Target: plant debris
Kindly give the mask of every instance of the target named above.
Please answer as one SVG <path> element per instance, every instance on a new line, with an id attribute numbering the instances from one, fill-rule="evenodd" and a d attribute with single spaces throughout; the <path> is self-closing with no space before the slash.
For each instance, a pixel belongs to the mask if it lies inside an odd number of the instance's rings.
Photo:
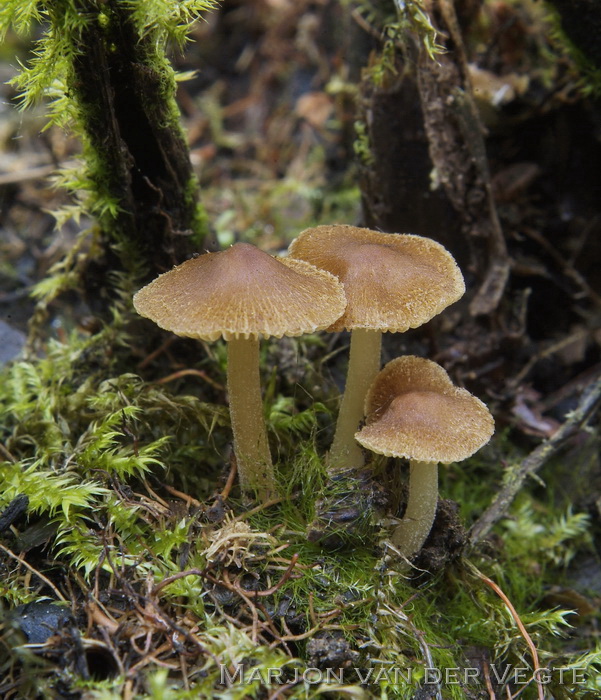
<path id="1" fill-rule="evenodd" d="M 383 362 L 411 353 L 442 364 L 455 383 L 487 401 L 499 429 L 491 443 L 459 468 L 451 464 L 440 470 L 440 498 L 433 530 L 411 568 L 399 558 L 388 537 L 404 510 L 408 469 L 404 461 L 377 457 L 370 472 L 350 470 L 329 480 L 325 463 L 345 374 L 349 335 L 340 333 L 265 341 L 260 354 L 263 406 L 279 494 L 254 508 L 238 489 L 226 402 L 226 346 L 172 338 L 135 316 L 130 301 L 147 274 L 136 255 L 114 270 L 103 239 L 73 169 L 85 155 L 78 129 L 68 135 L 36 105 L 17 113 L 16 66 L 31 60 L 35 37 L 8 31 L 0 55 L 0 532 L 0 696 L 4 700 L 188 700 L 192 698 L 380 698 L 458 700 L 501 698 L 594 700 L 601 686 L 599 523 L 601 495 L 598 425 L 601 318 L 598 170 L 599 77 L 584 54 L 579 56 L 564 31 L 594 58 L 594 32 L 584 39 L 540 1 L 424 2 L 226 0 L 191 28 L 176 12 L 168 17 L 177 39 L 190 31 L 185 50 L 171 52 L 178 76 L 177 99 L 206 218 L 195 220 L 211 248 L 245 241 L 275 255 L 305 228 L 334 223 L 429 236 L 451 250 L 466 279 L 468 296 L 422 328 L 383 338 Z M 189 246 L 189 232 L 172 226 L 156 184 L 137 179 L 149 219 L 167 228 L 178 250 Z M 101 199 L 103 225 L 124 212 Z M 171 3 L 147 2 L 143 12 L 162 13 Z M 150 255 L 155 264 L 170 266 L 158 248 Z M 137 64 L 143 86 L 157 80 Z M 123 2 L 111 0 L 100 8 L 106 14 Z M 177 123 L 174 101 L 167 123 Z M 35 13 L 33 0 L 18 5 Z M 130 167 L 124 150 L 118 165 Z"/>

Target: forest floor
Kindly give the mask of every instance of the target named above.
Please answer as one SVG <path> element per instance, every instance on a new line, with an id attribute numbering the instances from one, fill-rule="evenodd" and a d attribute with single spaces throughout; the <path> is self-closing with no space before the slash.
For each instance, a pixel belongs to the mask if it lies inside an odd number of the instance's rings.
<path id="1" fill-rule="evenodd" d="M 0 697 L 6 700 L 50 698 L 81 700 L 219 698 L 532 698 L 593 700 L 601 695 L 601 474 L 597 413 L 601 392 L 601 239 L 599 101 L 587 93 L 573 63 L 550 40 L 535 3 L 524 2 L 489 3 L 487 33 L 502 25 L 498 63 L 492 48 L 479 50 L 483 116 L 496 203 L 511 258 L 511 279 L 501 309 L 484 320 L 471 318 L 466 305 L 447 310 L 435 324 L 384 339 L 384 361 L 401 354 L 428 355 L 488 404 L 498 426 L 493 440 L 473 458 L 441 469 L 441 499 L 433 531 L 411 570 L 396 556 L 387 536 L 403 508 L 406 465 L 382 457 L 340 486 L 331 515 L 341 545 L 330 550 L 307 540 L 306 533 L 327 482 L 323 461 L 330 442 L 347 361 L 348 334 L 323 334 L 264 342 L 261 353 L 266 417 L 282 495 L 256 508 L 244 503 L 230 477 L 234 475 L 226 391 L 225 346 L 162 336 L 149 348 L 128 298 L 117 307 L 112 326 L 96 316 L 92 302 L 74 291 L 41 308 L 32 293 L 94 223 L 71 220 L 57 232 L 54 213 L 72 201 L 52 184 L 52 172 L 79 156 L 80 143 L 54 127 L 46 131 L 43 107 L 19 113 L 9 81 L 31 45 L 12 36 L 0 53 L 0 609 Z M 371 34 L 369 14 L 330 1 L 225 3 L 195 30 L 185 55 L 173 59 L 180 71 L 199 71 L 179 86 L 178 99 L 212 234 L 219 248 L 244 239 L 273 254 L 284 251 L 300 230 L 321 223 L 362 223 L 362 205 L 355 126 L 361 71 L 381 42 Z M 546 58 L 538 65 L 523 46 L 525 42 Z M 359 47 L 351 45 L 358 27 L 363 33 Z"/>

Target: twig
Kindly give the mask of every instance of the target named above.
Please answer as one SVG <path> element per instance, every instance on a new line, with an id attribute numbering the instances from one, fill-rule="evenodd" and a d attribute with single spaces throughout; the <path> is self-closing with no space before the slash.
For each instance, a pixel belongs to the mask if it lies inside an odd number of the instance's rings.
<path id="1" fill-rule="evenodd" d="M 253 596 L 267 596 L 271 595 L 281 588 L 282 586 L 290 577 L 299 557 L 299 553 L 295 553 L 291 558 L 290 564 L 280 579 L 277 584 L 268 589 L 260 591 L 253 592 Z"/>
<path id="2" fill-rule="evenodd" d="M 157 655 L 168 650 L 170 646 L 169 642 L 165 642 L 151 654 L 148 650 L 144 655 L 142 659 L 128 668 L 127 673 L 128 677 L 134 677 L 139 670 L 151 663 L 153 663 L 161 667 L 171 670 L 178 670 L 178 665 L 175 663 L 169 663 L 158 658 Z"/>
<path id="3" fill-rule="evenodd" d="M 568 346 L 591 335 L 591 331 L 587 329 L 576 332 L 565 337 L 540 351 L 531 357 L 518 374 L 508 381 L 508 386 L 512 389 L 517 388 L 533 368 L 539 361 L 556 353 Z"/>
<path id="4" fill-rule="evenodd" d="M 273 623 L 265 608 L 255 599 L 271 595 L 277 591 L 291 576 L 299 555 L 295 554 L 291 559 L 288 567 L 276 585 L 262 591 L 245 591 L 236 583 L 230 580 L 227 569 L 223 571 L 223 579 L 219 580 L 210 575 L 207 569 L 190 569 L 170 576 L 154 586 L 150 592 L 153 597 L 166 586 L 179 579 L 190 575 L 197 575 L 216 585 L 220 585 L 240 596 L 246 604 L 250 611 L 252 620 L 251 637 L 254 643 L 258 642 L 259 625 L 264 628 L 268 627 L 270 632 L 279 644 L 283 642 L 273 624 Z M 266 622 L 260 623 L 258 609 L 267 617 Z"/>
<path id="5" fill-rule="evenodd" d="M 0 455 L 5 459 L 10 462 L 13 463 L 17 463 L 16 459 L 1 442 L 0 445 Z"/>
<path id="6" fill-rule="evenodd" d="M 318 618 L 319 616 L 319 622 L 324 623 L 328 623 L 332 621 L 336 618 L 343 612 L 341 608 L 336 610 L 334 610 L 322 613 L 319 613 Z"/>
<path id="7" fill-rule="evenodd" d="M 219 583 L 227 588 L 236 592 L 244 601 L 250 610 L 252 617 L 252 628 L 251 639 L 254 644 L 257 644 L 258 634 L 259 618 L 257 606 L 253 604 L 252 600 L 248 597 L 244 591 L 230 581 L 227 569 L 223 570 L 223 580 L 219 582 Z"/>
<path id="8" fill-rule="evenodd" d="M 169 504 L 164 500 L 157 494 L 155 492 L 150 486 L 147 480 L 141 480 L 147 490 L 154 499 L 158 503 L 162 506 L 169 512 L 170 508 Z M 144 499 L 143 495 L 137 494 L 135 495 L 139 495 L 140 499 Z"/>
<path id="9" fill-rule="evenodd" d="M 559 251 L 535 228 L 524 226 L 520 230 L 536 242 L 551 256 L 554 261 L 561 269 L 564 275 L 572 279 L 580 288 L 582 293 L 594 302 L 597 306 L 601 306 L 601 296 L 589 285 L 584 276 L 579 273 L 575 268 L 572 261 L 568 259 Z M 594 219 L 589 226 L 595 224 Z M 594 217 L 598 220 L 599 217 Z"/>
<path id="10" fill-rule="evenodd" d="M 108 630 L 113 635 L 117 633 L 120 625 L 112 616 L 110 616 L 100 609 L 99 605 L 95 600 L 91 600 L 88 604 L 88 611 L 91 619 L 98 627 L 102 627 Z"/>
<path id="11" fill-rule="evenodd" d="M 177 573 L 164 579 L 153 587 L 151 594 L 154 597 L 166 586 L 182 578 L 193 575 L 204 578 L 208 578 L 206 569 L 193 568 L 183 571 Z"/>
<path id="12" fill-rule="evenodd" d="M 234 523 L 245 519 L 267 508 L 277 504 L 284 500 L 283 497 L 276 497 L 261 504 L 233 518 L 232 518 L 231 522 Z"/>
<path id="13" fill-rule="evenodd" d="M 544 414 L 551 409 L 555 407 L 561 402 L 570 397 L 576 395 L 580 396 L 585 389 L 598 374 L 601 374 L 601 361 L 576 376 L 555 391 L 545 396 L 537 402 L 540 412 Z"/>
<path id="14" fill-rule="evenodd" d="M 566 440 L 570 437 L 590 419 L 597 408 L 601 397 L 601 373 L 584 393 L 578 406 L 556 432 L 548 439 L 543 442 L 522 461 L 517 468 L 510 470 L 507 475 L 507 482 L 495 498 L 492 503 L 471 528 L 469 535 L 469 542 L 472 546 L 486 536 L 495 523 L 504 517 L 526 478 L 535 474 L 548 459 L 554 455 Z"/>
<path id="15" fill-rule="evenodd" d="M 220 391 L 225 391 L 225 387 L 211 378 L 203 371 L 190 368 L 180 370 L 159 379 L 154 383 L 161 385 L 182 377 L 191 375 L 196 376 L 202 379 L 212 386 Z"/>
<path id="16" fill-rule="evenodd" d="M 212 582 L 224 585 L 231 590 L 242 595 L 249 595 L 259 597 L 264 597 L 272 595 L 281 588 L 286 581 L 290 578 L 299 558 L 298 552 L 291 557 L 290 563 L 278 582 L 273 586 L 268 589 L 260 591 L 246 591 L 240 588 L 236 583 L 229 581 L 229 576 L 226 582 L 215 579 L 208 574 L 208 569 L 202 569 L 194 568 L 179 572 L 164 579 L 153 587 L 151 593 L 153 597 L 165 587 L 170 584 L 180 579 L 191 575 L 195 575 L 208 580 Z"/>
<path id="17" fill-rule="evenodd" d="M 166 484 L 163 483 L 160 485 L 172 495 L 186 502 L 188 506 L 192 505 L 196 507 L 201 507 L 201 502 L 193 497 Z"/>
<path id="18" fill-rule="evenodd" d="M 170 347 L 171 344 L 176 340 L 177 336 L 175 335 L 171 335 L 157 348 L 152 352 L 146 356 L 143 360 L 138 363 L 137 369 L 143 369 L 153 362 L 152 361 Z"/>
<path id="19" fill-rule="evenodd" d="M 67 602 L 67 600 L 50 580 L 23 559 L 14 554 L 11 550 L 0 544 L 0 549 L 5 552 L 9 556 L 21 564 L 41 580 L 52 589 L 57 597 L 63 602 Z"/>
<path id="20" fill-rule="evenodd" d="M 280 637 L 280 639 L 270 645 L 270 648 L 276 647 L 278 642 L 289 641 L 300 641 L 309 638 L 319 631 L 324 630 L 341 630 L 345 631 L 358 629 L 362 626 L 358 624 L 348 625 L 322 625 L 321 623 L 305 632 L 297 635 L 292 634 L 288 634 Z"/>
<path id="21" fill-rule="evenodd" d="M 537 687 L 539 700 L 544 700 L 544 690 L 539 673 L 541 668 L 536 648 L 532 640 L 510 600 L 498 585 L 479 571 L 474 567 L 470 567 L 478 577 L 492 589 L 501 599 L 508 609 L 525 641 L 530 651 L 533 662 L 533 679 L 537 683 Z"/>
<path id="22" fill-rule="evenodd" d="M 98 628 L 99 632 L 103 639 L 103 642 L 99 642 L 99 644 L 104 643 L 105 647 L 109 650 L 111 655 L 118 667 L 119 671 L 119 675 L 124 676 L 125 672 L 123 661 L 120 657 L 117 649 L 115 645 L 118 641 L 118 637 L 113 634 L 111 634 L 107 628 L 101 626 Z M 128 700 L 130 697 L 124 691 L 123 696 L 123 700 Z"/>
<path id="23" fill-rule="evenodd" d="M 496 696 L 492 685 L 489 668 L 488 662 L 484 658 L 483 666 L 483 670 L 486 687 L 487 691 L 489 694 L 489 700 L 496 700 Z"/>
<path id="24" fill-rule="evenodd" d="M 263 591 L 246 591 L 233 581 L 227 580 L 229 588 L 242 596 L 248 596 L 251 598 L 263 598 L 272 595 L 282 587 L 290 577 L 298 559 L 298 554 L 294 554 L 290 560 L 290 564 L 280 579 L 275 585 Z"/>
<path id="25" fill-rule="evenodd" d="M 234 484 L 235 478 L 237 474 L 238 468 L 237 460 L 235 455 L 236 454 L 232 453 L 230 461 L 230 470 L 227 481 L 219 497 L 224 501 L 228 498 L 232 488 Z"/>
<path id="26" fill-rule="evenodd" d="M 357 24 L 360 28 L 374 38 L 378 40 L 382 40 L 382 32 L 373 27 L 360 13 L 356 8 L 351 11 L 351 17 Z"/>
<path id="27" fill-rule="evenodd" d="M 262 624 L 263 628 L 271 634 L 274 640 L 279 641 L 282 647 L 289 656 L 293 656 L 290 648 L 282 638 L 275 624 L 273 617 L 262 603 L 256 600 L 255 603 L 264 616 L 265 620 Z M 280 616 L 281 621 L 285 619 Z"/>
<path id="28" fill-rule="evenodd" d="M 184 655 L 180 655 L 180 666 L 181 676 L 183 680 L 185 690 L 190 692 L 190 685 L 186 660 Z"/>

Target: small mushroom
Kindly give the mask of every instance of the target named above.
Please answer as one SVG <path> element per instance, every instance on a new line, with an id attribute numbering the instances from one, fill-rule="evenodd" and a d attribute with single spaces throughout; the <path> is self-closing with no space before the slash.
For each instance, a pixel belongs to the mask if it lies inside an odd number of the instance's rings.
<path id="1" fill-rule="evenodd" d="M 438 498 L 438 463 L 445 464 L 465 460 L 488 442 L 494 431 L 494 421 L 485 404 L 464 389 L 455 386 L 444 369 L 432 361 L 414 356 L 404 356 L 391 361 L 377 376 L 369 390 L 365 401 L 366 425 L 356 435 L 357 442 L 374 453 L 410 459 L 410 476 L 408 502 L 403 519 L 392 534 L 392 541 L 402 555 L 409 559 L 420 550 L 430 531 L 435 517 Z"/>
<path id="2" fill-rule="evenodd" d="M 353 437 L 363 416 L 364 401 L 368 389 L 380 368 L 382 332 L 403 332 L 424 324 L 462 296 L 465 290 L 462 274 L 450 253 L 440 244 L 430 239 L 410 234 L 389 234 L 346 225 L 326 225 L 304 230 L 290 245 L 289 252 L 292 257 L 302 259 L 337 276 L 343 284 L 348 302 L 345 313 L 326 330 L 333 332 L 351 330 L 351 342 L 346 384 L 328 462 L 330 470 L 362 467 L 365 458 Z"/>
<path id="3" fill-rule="evenodd" d="M 205 254 L 191 259 L 163 274 L 135 294 L 133 302 L 138 313 L 153 320 L 157 325 L 178 335 L 210 341 L 223 337 L 228 343 L 228 388 L 230 412 L 240 484 L 244 493 L 254 492 L 265 501 L 275 493 L 275 480 L 263 414 L 259 373 L 259 338 L 296 336 L 325 328 L 343 313 L 346 303 L 342 287 L 334 276 L 306 262 L 287 258 L 276 258 L 247 243 L 237 243 L 225 251 Z"/>

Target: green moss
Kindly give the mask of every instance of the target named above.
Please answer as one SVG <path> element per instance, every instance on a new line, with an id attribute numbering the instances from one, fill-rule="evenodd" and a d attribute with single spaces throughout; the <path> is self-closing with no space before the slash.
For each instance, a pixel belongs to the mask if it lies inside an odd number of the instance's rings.
<path id="1" fill-rule="evenodd" d="M 51 344 L 48 358 L 17 363 L 5 371 L 0 398 L 4 415 L 2 442 L 16 461 L 2 463 L 3 506 L 20 492 L 30 497 L 30 522 L 44 515 L 56 528 L 51 543 L 54 563 L 80 583 L 110 576 L 113 586 L 160 586 L 148 600 L 184 630 L 196 621 L 194 636 L 204 651 L 190 666 L 189 689 L 175 672 L 149 667 L 136 698 L 255 697 L 280 689 L 276 672 L 281 669 L 281 682 L 301 676 L 288 692 L 291 698 L 317 697 L 335 688 L 323 669 L 304 679 L 301 674 L 316 663 L 313 639 L 334 634 L 338 648 L 346 648 L 349 659 L 339 694 L 406 699 L 428 678 L 429 668 L 458 670 L 441 684 L 442 698 L 464 698 L 483 689 L 482 675 L 468 683 L 454 683 L 454 674 L 474 665 L 464 650 L 476 649 L 498 668 L 531 666 L 529 650 L 505 604 L 479 577 L 475 565 L 497 582 L 515 606 L 545 665 L 585 668 L 591 690 L 601 659 L 601 651 L 567 649 L 562 643 L 572 619 L 568 612 L 541 607 L 543 591 L 576 552 L 586 546 L 590 522 L 580 514 L 546 512 L 525 496 L 500 528 L 504 543 L 492 557 L 475 553 L 415 588 L 405 572 L 373 539 L 355 540 L 352 547 L 328 554 L 305 539 L 305 527 L 312 516 L 313 494 L 323 485 L 323 466 L 316 445 L 320 414 L 328 415 L 323 405 L 297 412 L 286 398 L 275 395 L 268 411 L 270 429 L 280 437 L 281 472 L 286 488 L 283 502 L 246 516 L 232 500 L 238 520 L 228 516 L 215 523 L 198 519 L 198 512 L 171 506 L 160 486 L 168 469 L 189 470 L 192 464 L 219 462 L 208 435 L 216 436 L 215 424 L 227 428 L 227 414 L 190 396 L 173 395 L 130 374 L 116 374 L 110 379 L 81 373 L 81 359 L 99 342 L 72 337 L 69 345 Z M 247 577 L 274 593 L 260 600 L 265 609 L 281 611 L 272 618 L 279 635 L 299 641 L 280 642 L 262 626 L 266 618 L 258 607 L 260 639 L 252 639 L 252 593 L 230 595 L 231 603 L 217 603 L 211 580 L 242 586 Z M 18 565 L 3 578 L 0 596 L 10 604 L 32 600 L 32 592 Z M 118 698 L 124 679 L 77 682 L 93 698 Z M 225 667 L 231 675 L 242 668 L 253 677 L 248 683 L 221 684 Z M 480 478 L 476 468 L 466 471 L 466 483 Z M 522 696 L 535 698 L 533 686 L 527 687 Z M 370 680 L 361 691 L 361 678 Z"/>
<path id="2" fill-rule="evenodd" d="M 601 92 L 601 53 L 597 36 L 599 27 L 601 23 L 601 16 L 595 4 L 591 2 L 567 3 L 560 0 L 548 0 L 545 5 L 546 13 L 546 19 L 552 29 L 551 35 L 556 47 L 564 56 L 568 56 L 574 63 L 581 74 L 581 88 L 584 95 L 598 97 Z"/>
<path id="3" fill-rule="evenodd" d="M 374 156 L 372 152 L 367 125 L 363 122 L 359 120 L 355 122 L 355 140 L 353 145 L 355 154 L 356 156 L 362 164 L 368 167 L 374 164 Z"/>
<path id="4" fill-rule="evenodd" d="M 372 511 L 370 528 L 355 531 L 345 547 L 329 552 L 306 540 L 306 528 L 315 515 L 315 497 L 325 485 L 323 455 L 333 417 L 325 400 L 300 392 L 295 403 L 283 392 L 285 372 L 267 376 L 265 408 L 282 490 L 282 501 L 250 512 L 233 494 L 223 506 L 214 496 L 229 435 L 226 406 L 205 403 L 198 397 L 144 381 L 124 368 L 132 365 L 125 333 L 131 314 L 124 300 L 115 325 L 90 338 L 73 332 L 64 343 L 50 341 L 45 356 L 18 361 L 3 370 L 0 384 L 1 442 L 10 458 L 0 464 L 0 512 L 20 493 L 29 497 L 28 519 L 3 538 L 3 544 L 65 592 L 71 588 L 79 611 L 89 610 L 99 591 L 112 591 L 121 603 L 107 606 L 123 630 L 150 625 L 154 649 L 170 649 L 161 660 L 171 665 L 169 672 L 149 662 L 134 673 L 137 697 L 264 697 L 290 682 L 290 698 L 320 697 L 337 691 L 341 696 L 408 698 L 438 669 L 451 675 L 439 685 L 444 700 L 476 697 L 485 690 L 482 672 L 464 682 L 465 669 L 477 667 L 473 655 L 498 669 L 532 668 L 531 652 L 504 601 L 482 580 L 478 570 L 495 581 L 514 605 L 546 668 L 580 669 L 586 679 L 573 692 L 594 693 L 601 664 L 601 649 L 591 648 L 586 633 L 580 639 L 574 628 L 586 624 L 567 609 L 550 608 L 544 599 L 551 585 L 561 581 L 575 555 L 589 550 L 591 521 L 583 514 L 538 501 L 535 482 L 524 492 L 490 542 L 456 560 L 435 576 L 413 579 L 384 543 L 392 525 Z M 501 434 L 489 449 L 468 462 L 442 470 L 441 495 L 463 501 L 463 516 L 469 521 L 486 508 L 503 476 L 498 454 L 514 457 L 508 434 Z M 55 593 L 41 578 L 1 550 L 0 600 L 9 607 Z M 35 678 L 49 698 L 58 682 L 85 689 L 91 698 L 118 698 L 126 681 L 123 677 L 100 681 L 66 679 L 51 665 Z M 132 664 L 143 662 L 126 637 L 120 637 L 115 651 Z M 219 377 L 224 369 L 223 343 L 216 343 L 207 361 Z M 309 338 L 292 342 L 293 354 L 302 359 L 320 340 Z M 223 679 L 223 669 L 255 673 L 248 685 Z M 550 680 L 557 696 L 572 691 L 555 670 Z M 202 501 L 200 506 L 172 496 L 169 485 Z M 307 387 L 318 383 L 319 373 L 313 364 L 306 375 Z M 324 675 L 327 667 L 344 669 L 342 682 Z M 44 538 L 44 559 L 27 543 Z M 177 649 L 186 650 L 186 687 Z M 8 664 L 32 663 L 10 651 Z M 261 359 L 266 366 L 273 349 L 264 343 Z M 379 481 L 388 470 L 383 459 L 375 471 Z M 521 696 L 537 697 L 532 683 Z M 354 524 L 347 520 L 338 527 L 349 532 Z M 253 590 L 272 592 L 255 599 Z M 122 280 L 122 294 L 130 293 Z"/>
<path id="5" fill-rule="evenodd" d="M 199 248 L 208 233 L 207 218 L 198 200 L 198 184 L 194 177 L 175 99 L 176 78 L 166 54 L 169 45 L 182 45 L 195 19 L 215 5 L 211 0 L 191 0 L 180 2 L 115 0 L 107 3 L 73 3 L 68 0 L 36 3 L 7 0 L 0 10 L 0 38 L 12 29 L 25 34 L 39 24 L 43 31 L 30 56 L 12 82 L 19 91 L 23 110 L 42 100 L 47 104 L 48 124 L 72 131 L 82 141 L 82 161 L 80 166 L 60 171 L 55 183 L 72 194 L 73 204 L 58 216 L 60 225 L 68 218 L 90 217 L 98 222 L 96 260 L 108 269 L 125 269 L 131 277 L 143 270 L 162 269 L 166 259 L 179 263 L 193 248 Z M 110 287 L 110 274 L 100 275 L 97 284 Z M 68 285 L 74 280 L 62 278 L 56 284 Z M 181 230 L 193 232 L 191 237 L 178 235 Z"/>
<path id="6" fill-rule="evenodd" d="M 282 367 L 283 343 L 263 344 L 264 407 L 281 490 L 281 501 L 255 510 L 238 500 L 235 488 L 224 504 L 219 497 L 228 467 L 229 417 L 223 401 L 214 405 L 189 386 L 179 389 L 143 380 L 133 372 L 131 296 L 144 268 L 130 242 L 119 239 L 113 246 L 118 255 L 136 261 L 112 277 L 111 323 L 91 338 L 76 331 L 2 370 L 0 377 L 0 441 L 2 446 L 0 512 L 22 493 L 29 499 L 28 515 L 2 534 L 0 554 L 0 603 L 6 608 L 62 592 L 90 625 L 85 633 L 123 664 L 113 679 L 84 680 L 71 670 L 45 663 L 2 636 L 2 672 L 15 677 L 22 697 L 49 697 L 84 689 L 86 698 L 224 698 L 270 697 L 282 691 L 291 699 L 330 697 L 411 698 L 427 692 L 428 669 L 457 669 L 459 681 L 441 680 L 441 698 L 474 698 L 486 694 L 483 664 L 532 668 L 531 651 L 505 602 L 486 584 L 479 571 L 495 581 L 515 607 L 545 666 L 582 670 L 587 682 L 571 688 L 554 670 L 551 685 L 555 698 L 598 693 L 601 654 L 583 620 L 567 609 L 551 608 L 545 597 L 551 585 L 561 582 L 576 554 L 589 551 L 592 522 L 532 481 L 488 542 L 448 563 L 436 576 L 413 576 L 385 544 L 392 525 L 374 505 L 367 478 L 351 473 L 330 494 L 339 508 L 334 520 L 342 546 L 328 552 L 306 539 L 307 527 L 316 516 L 316 496 L 327 487 L 323 457 L 331 434 L 335 402 L 320 371 L 326 342 L 318 335 L 288 342 L 292 368 Z M 249 197 L 244 184 L 234 194 L 236 214 L 219 222 L 218 233 L 260 238 L 267 226 L 275 227 L 284 242 L 303 225 L 354 219 L 359 195 L 354 186 L 331 190 L 317 178 L 308 183 L 292 176 Z M 512 471 L 501 466 L 521 458 L 506 432 L 487 450 L 465 463 L 442 469 L 441 494 L 458 502 L 466 526 L 481 514 Z M 79 202 L 59 214 L 59 222 L 92 211 L 103 225 L 124 215 L 123 201 L 112 189 L 109 167 L 90 138 L 85 144 L 86 168 L 58 176 L 61 185 L 72 188 Z M 78 120 L 82 114 L 65 87 L 73 78 L 70 49 L 52 34 L 24 76 L 25 101 L 47 94 L 54 98 L 52 118 Z M 200 3 L 153 1 L 127 3 L 142 40 L 183 41 L 190 15 Z M 35 324 L 42 326 L 48 308 L 63 290 L 80 287 L 83 251 L 90 241 L 97 253 L 101 236 L 98 226 L 83 236 L 73 250 L 34 291 L 39 303 Z M 0 21 L 26 29 L 32 21 L 47 18 L 36 3 L 11 0 L 0 8 Z M 166 99 L 174 88 L 165 59 L 150 57 L 152 78 Z M 378 461 L 372 478 L 391 490 L 391 504 L 399 502 L 402 470 L 388 483 L 386 460 Z M 215 343 L 201 365 L 224 380 L 225 344 Z M 195 205 L 195 181 L 187 178 L 183 190 L 198 233 L 206 224 L 204 212 Z M 86 19 L 66 3 L 63 28 L 73 34 L 84 31 Z M 179 128 L 171 105 L 156 115 L 158 128 Z M 111 26 L 114 3 L 100 3 L 99 28 Z M 383 80 L 394 75 L 390 48 L 378 67 Z M 243 668 L 253 679 L 246 684 L 229 682 L 222 669 L 233 675 Z M 308 166 L 320 170 L 325 153 L 316 149 Z M 369 144 L 359 132 L 358 155 L 369 158 Z M 345 672 L 335 683 L 324 674 L 328 667 Z M 480 664 L 476 677 L 465 680 L 462 670 L 476 666 Z M 419 2 L 406 5 L 419 25 Z M 527 685 L 520 697 L 536 698 L 534 684 Z M 431 51 L 436 36 L 422 23 Z M 239 224 L 239 212 L 252 223 Z"/>

